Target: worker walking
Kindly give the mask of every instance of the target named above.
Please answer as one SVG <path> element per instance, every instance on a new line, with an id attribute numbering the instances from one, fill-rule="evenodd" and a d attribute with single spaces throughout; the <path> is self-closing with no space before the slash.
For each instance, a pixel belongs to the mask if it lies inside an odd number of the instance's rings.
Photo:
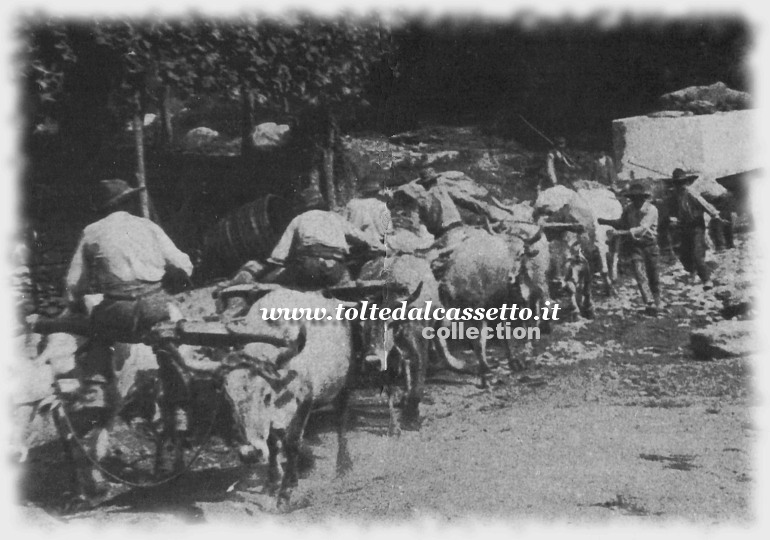
<path id="1" fill-rule="evenodd" d="M 673 171 L 671 180 L 673 184 L 672 203 L 675 213 L 675 220 L 679 227 L 680 239 L 679 258 L 686 271 L 690 273 L 697 273 L 703 284 L 704 291 L 713 288 L 711 280 L 711 271 L 705 261 L 706 245 L 706 228 L 704 213 L 708 213 L 713 220 L 723 221 L 719 211 L 692 188 L 693 182 L 698 178 L 697 174 L 689 174 L 682 169 L 678 168 Z"/>
<path id="2" fill-rule="evenodd" d="M 628 238 L 626 245 L 633 267 L 634 274 L 645 306 L 645 311 L 651 315 L 657 315 L 661 308 L 659 271 L 658 222 L 658 210 L 649 200 L 651 196 L 641 183 L 634 183 L 623 195 L 630 200 L 630 204 L 625 208 L 620 218 L 616 220 L 598 219 L 599 223 L 611 226 L 625 233 Z"/>

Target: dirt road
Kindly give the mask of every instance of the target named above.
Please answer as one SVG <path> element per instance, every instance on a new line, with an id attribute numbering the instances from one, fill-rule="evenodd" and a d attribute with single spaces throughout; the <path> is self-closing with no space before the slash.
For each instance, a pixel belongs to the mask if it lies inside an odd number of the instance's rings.
<path id="1" fill-rule="evenodd" d="M 755 481 L 752 451 L 759 435 L 752 423 L 756 405 L 752 396 L 750 360 L 741 358 L 704 362 L 693 361 L 688 346 L 690 328 L 718 319 L 719 302 L 696 285 L 686 285 L 678 265 L 668 265 L 664 271 L 664 299 L 669 309 L 657 319 L 642 315 L 630 276 L 625 276 L 617 298 L 598 298 L 595 320 L 560 324 L 533 347 L 528 371 L 511 375 L 499 349 L 492 348 L 496 382 L 489 391 L 479 389 L 474 376 L 444 371 L 431 375 L 423 408 L 423 429 L 388 439 L 385 398 L 376 391 L 358 392 L 354 403 L 355 421 L 348 439 L 355 466 L 345 478 L 334 478 L 336 443 L 329 416 L 318 412 L 308 430 L 307 451 L 314 459 L 293 495 L 290 511 L 277 515 L 272 499 L 262 493 L 263 467 L 249 472 L 238 464 L 235 455 L 215 440 L 193 471 L 172 485 L 153 490 L 126 491 L 101 508 L 55 519 L 71 522 L 149 525 L 182 522 L 253 523 L 268 515 L 283 523 L 297 524 L 337 518 L 362 523 L 432 517 L 451 523 L 474 517 L 545 522 L 600 523 L 615 519 L 658 523 L 662 520 L 684 520 L 700 524 L 750 523 L 753 518 L 752 497 Z M 32 470 L 21 490 L 29 505 L 53 512 L 66 480 L 57 448 L 32 456 Z M 150 464 L 150 447 L 122 427 L 112 448 L 116 464 Z M 458 355 L 472 357 L 462 343 L 456 343 Z M 750 245 L 742 241 L 739 251 L 746 252 Z"/>

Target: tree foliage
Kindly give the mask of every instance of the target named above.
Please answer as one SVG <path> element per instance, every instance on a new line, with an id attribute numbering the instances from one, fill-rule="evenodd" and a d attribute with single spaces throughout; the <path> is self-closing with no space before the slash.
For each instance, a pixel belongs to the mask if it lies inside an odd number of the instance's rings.
<path id="1" fill-rule="evenodd" d="M 137 91 L 144 99 L 157 100 L 160 88 L 167 87 L 183 98 L 199 94 L 216 94 L 228 97 L 242 97 L 244 92 L 264 109 L 293 113 L 306 104 L 341 105 L 361 100 L 370 66 L 382 56 L 388 35 L 376 19 L 354 19 L 347 17 L 324 19 L 302 15 L 280 20 L 249 16 L 229 20 L 194 18 L 172 21 L 163 20 L 99 19 L 70 22 L 62 20 L 27 21 L 22 29 L 27 45 L 25 77 L 34 102 L 41 105 L 61 103 L 69 77 L 99 78 L 109 76 L 110 102 L 117 114 L 125 117 L 126 107 L 132 106 Z M 90 45 L 111 60 L 112 68 L 108 74 L 73 69 L 85 59 L 79 56 L 75 39 L 83 39 L 91 40 Z M 55 107 L 48 106 L 35 111 L 54 115 Z"/>

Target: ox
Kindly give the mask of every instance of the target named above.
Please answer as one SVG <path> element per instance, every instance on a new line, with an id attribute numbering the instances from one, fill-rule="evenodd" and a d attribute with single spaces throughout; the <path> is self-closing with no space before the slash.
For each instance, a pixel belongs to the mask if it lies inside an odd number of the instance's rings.
<path id="1" fill-rule="evenodd" d="M 598 266 L 608 295 L 614 293 L 612 284 L 617 276 L 617 247 L 616 240 L 609 241 L 608 227 L 597 223 L 597 218 L 617 219 L 623 211 L 614 194 L 605 188 L 589 186 L 576 192 L 562 186 L 556 186 L 540 193 L 535 203 L 535 217 L 546 227 L 550 242 L 551 262 L 548 274 L 554 296 L 567 291 L 574 313 L 589 317 L 593 316 L 593 306 L 591 294 L 591 283 L 594 269 Z M 574 223 L 580 232 L 571 227 L 560 229 L 548 226 L 549 222 Z"/>
<path id="2" fill-rule="evenodd" d="M 243 462 L 254 463 L 266 457 L 269 463 L 269 481 L 272 489 L 276 489 L 279 503 L 288 502 L 291 488 L 297 485 L 297 465 L 303 433 L 312 408 L 326 405 L 334 405 L 338 421 L 337 473 L 344 474 L 351 465 L 345 438 L 350 377 L 355 359 L 351 327 L 347 321 L 313 321 L 263 320 L 261 310 L 278 306 L 291 309 L 324 308 L 332 314 L 339 302 L 324 297 L 318 293 L 279 289 L 270 292 L 255 302 L 249 311 L 243 324 L 255 343 L 247 344 L 238 355 L 243 361 L 225 376 L 225 390 L 234 407 L 236 418 L 247 443 L 238 449 Z M 279 446 L 283 447 L 286 460 L 285 473 L 281 468 L 278 459 Z"/>
<path id="3" fill-rule="evenodd" d="M 528 278 L 537 272 L 535 266 L 528 270 L 525 260 L 539 254 L 532 246 L 545 240 L 536 232 L 531 236 L 526 236 L 523 229 L 503 235 L 495 235 L 481 229 L 466 229 L 466 236 L 451 252 L 445 266 L 441 270 L 439 290 L 443 305 L 459 308 L 499 308 L 503 304 L 514 304 L 525 294 L 527 303 L 538 295 L 542 286 L 536 285 L 536 281 Z M 487 386 L 486 376 L 490 369 L 486 359 L 486 334 L 487 320 L 482 320 L 481 324 L 480 337 L 472 343 L 479 363 L 479 375 L 482 388 Z M 524 366 L 516 359 L 512 341 L 508 339 L 506 349 L 511 370 L 519 370 Z M 536 225 L 531 225 L 531 229 L 537 229 Z M 543 257 L 548 252 L 544 248 Z M 524 283 L 523 287 L 515 286 Z"/>
<path id="4" fill-rule="evenodd" d="M 351 466 L 345 435 L 348 413 L 348 402 L 357 360 L 354 333 L 348 321 L 326 320 L 264 320 L 262 311 L 278 306 L 285 309 L 325 309 L 329 315 L 338 307 L 340 301 L 327 298 L 317 292 L 277 289 L 269 292 L 252 305 L 237 331 L 248 336 L 250 342 L 240 351 L 228 354 L 223 360 L 229 371 L 225 377 L 225 391 L 231 403 L 245 443 L 237 449 L 243 462 L 252 463 L 268 458 L 270 488 L 276 493 L 279 505 L 289 501 L 291 488 L 297 485 L 297 469 L 301 442 L 308 419 L 313 409 L 330 404 L 336 410 L 338 447 L 336 466 L 338 475 L 344 474 Z M 422 286 L 404 299 L 409 305 L 419 296 Z M 285 470 L 279 465 L 279 447 L 283 449 L 286 460 Z"/>
<path id="5" fill-rule="evenodd" d="M 422 398 L 424 384 L 431 353 L 435 353 L 439 361 L 456 368 L 460 365 L 449 351 L 444 340 L 427 341 L 421 336 L 425 324 L 437 324 L 421 320 L 398 320 L 386 325 L 370 325 L 367 341 L 374 346 L 377 359 L 388 368 L 385 373 L 390 415 L 389 436 L 398 433 L 400 424 L 409 429 L 417 429 L 420 423 L 419 404 Z M 428 261 L 413 254 L 402 253 L 371 261 L 362 268 L 361 279 L 384 279 L 385 283 L 382 305 L 396 306 L 405 293 L 412 292 L 412 301 L 407 304 L 407 309 L 417 308 L 423 310 L 429 301 L 434 308 L 441 307 L 438 286 Z M 405 401 L 401 422 L 397 422 L 394 407 L 395 377 L 403 375 L 405 383 Z"/>
<path id="6" fill-rule="evenodd" d="M 550 300 L 550 290 L 548 280 L 548 273 L 551 266 L 551 254 L 548 241 L 542 230 L 542 226 L 535 225 L 533 217 L 534 212 L 532 207 L 527 203 L 519 203 L 511 205 L 506 205 L 493 198 L 496 205 L 510 214 L 492 228 L 488 227 L 489 231 L 515 236 L 525 241 L 528 247 L 525 252 L 528 256 L 524 258 L 520 272 L 515 276 L 514 284 L 519 295 L 519 301 L 524 302 L 532 309 L 534 313 L 538 313 L 545 302 Z M 537 325 L 543 327 L 547 332 L 550 328 L 550 321 L 536 321 Z"/>

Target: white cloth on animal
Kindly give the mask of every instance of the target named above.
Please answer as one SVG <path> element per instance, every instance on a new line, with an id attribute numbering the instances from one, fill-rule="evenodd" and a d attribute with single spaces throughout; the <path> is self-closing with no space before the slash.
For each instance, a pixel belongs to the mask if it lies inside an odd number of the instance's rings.
<path id="1" fill-rule="evenodd" d="M 429 231 L 434 234 L 439 235 L 452 226 L 462 222 L 462 217 L 458 209 L 457 204 L 480 215 L 490 215 L 489 205 L 477 199 L 476 195 L 463 182 L 450 180 L 445 180 L 442 176 L 433 187 L 426 189 L 415 180 L 402 186 L 396 190 L 403 193 L 417 202 L 421 210 L 421 216 Z"/>
<path id="2" fill-rule="evenodd" d="M 67 300 L 72 301 L 90 292 L 103 292 L 120 283 L 135 282 L 159 282 L 163 278 L 167 266 L 173 266 L 184 271 L 188 276 L 192 274 L 193 267 L 189 256 L 179 250 L 161 228 L 151 220 L 133 215 L 123 211 L 117 211 L 85 228 L 77 247 L 66 278 Z"/>
<path id="3" fill-rule="evenodd" d="M 344 215 L 351 224 L 365 233 L 371 235 L 372 239 L 376 241 L 382 241 L 383 237 L 392 229 L 392 222 L 390 210 L 385 202 L 373 197 L 368 197 L 364 198 L 355 198 L 350 200 L 347 204 L 344 211 Z"/>
<path id="4" fill-rule="evenodd" d="M 547 189 L 539 193 L 535 202 L 534 206 L 537 210 L 550 212 L 554 213 L 558 211 L 573 200 L 578 193 L 562 185 L 558 185 Z"/>

